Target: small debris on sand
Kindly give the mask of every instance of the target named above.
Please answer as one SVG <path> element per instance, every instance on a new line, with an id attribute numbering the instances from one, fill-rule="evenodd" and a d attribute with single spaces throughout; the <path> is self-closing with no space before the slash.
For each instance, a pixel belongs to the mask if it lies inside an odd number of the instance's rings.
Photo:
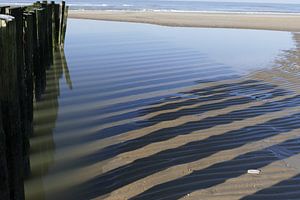
<path id="1" fill-rule="evenodd" d="M 260 174 L 261 172 L 261 170 L 255 169 L 250 169 L 246 172 L 249 174 Z"/>

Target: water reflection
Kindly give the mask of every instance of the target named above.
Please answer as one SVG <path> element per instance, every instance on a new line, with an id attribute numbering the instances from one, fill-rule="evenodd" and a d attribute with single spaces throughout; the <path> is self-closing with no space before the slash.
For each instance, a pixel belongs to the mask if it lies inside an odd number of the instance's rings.
<path id="1" fill-rule="evenodd" d="M 62 49 L 54 53 L 53 65 L 47 71 L 45 76 L 46 76 L 45 86 L 44 89 L 40 88 L 39 91 L 44 91 L 38 96 L 36 96 L 34 103 L 34 133 L 31 139 L 31 177 L 35 180 L 33 184 L 34 187 L 27 182 L 27 188 L 26 193 L 27 199 L 45 199 L 44 188 L 42 177 L 47 174 L 49 169 L 54 162 L 55 143 L 53 137 L 53 131 L 55 128 L 58 115 L 59 107 L 59 103 L 58 99 L 60 95 L 60 83 L 64 74 L 67 85 L 72 90 L 72 82 L 64 52 Z M 45 140 L 37 142 L 32 142 L 36 138 L 41 138 L 41 136 Z M 37 155 L 40 158 L 37 164 L 35 158 Z M 47 107 L 47 111 L 45 114 L 45 107 Z M 42 80 L 38 80 L 39 83 L 43 82 Z M 34 196 L 32 193 L 34 189 Z M 45 106 L 45 101 L 47 103 Z"/>

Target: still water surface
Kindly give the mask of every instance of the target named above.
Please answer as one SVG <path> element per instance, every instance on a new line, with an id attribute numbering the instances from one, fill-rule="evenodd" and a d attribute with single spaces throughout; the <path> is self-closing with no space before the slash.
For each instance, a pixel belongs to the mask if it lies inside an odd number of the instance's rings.
<path id="1" fill-rule="evenodd" d="M 114 181 L 110 188 L 109 184 L 103 187 L 103 182 L 108 182 L 116 177 L 101 178 L 101 174 L 126 164 L 126 159 L 118 161 L 118 155 L 130 151 L 139 150 L 144 145 L 163 140 L 156 137 L 146 139 L 138 145 L 127 143 L 126 141 L 145 135 L 149 132 L 162 129 L 159 123 L 188 115 L 187 120 L 194 120 L 194 116 L 200 115 L 205 111 L 189 110 L 185 114 L 180 113 L 168 115 L 163 113 L 173 112 L 186 106 L 191 106 L 199 100 L 199 93 L 208 98 L 203 102 L 225 101 L 232 98 L 239 98 L 236 104 L 240 105 L 259 100 L 265 101 L 295 92 L 286 88 L 273 89 L 277 87 L 269 83 L 256 83 L 257 79 L 263 79 L 260 75 L 275 68 L 291 65 L 287 56 L 298 56 L 296 44 L 298 35 L 286 32 L 222 29 L 162 27 L 154 25 L 70 19 L 68 25 L 67 38 L 64 52 L 57 53 L 54 66 L 48 71 L 46 91 L 41 101 L 35 103 L 35 134 L 31 141 L 32 150 L 31 155 L 32 177 L 26 183 L 27 199 L 60 199 L 69 197 L 83 199 L 106 195 L 119 188 L 118 183 L 123 186 L 132 182 L 123 183 L 121 178 Z M 242 82 L 229 89 L 221 90 L 228 81 L 233 83 Z M 277 74 L 274 79 L 279 79 L 289 86 L 289 81 Z M 218 104 L 204 109 L 206 110 L 217 109 Z M 210 90 L 191 91 L 212 86 Z M 222 104 L 221 107 L 230 107 L 235 101 L 228 104 Z M 89 182 L 99 176 L 99 181 L 95 183 Z M 182 102 L 179 107 L 174 106 L 174 102 Z M 131 177 L 139 172 L 126 175 Z M 213 86 L 217 91 L 213 93 Z"/>

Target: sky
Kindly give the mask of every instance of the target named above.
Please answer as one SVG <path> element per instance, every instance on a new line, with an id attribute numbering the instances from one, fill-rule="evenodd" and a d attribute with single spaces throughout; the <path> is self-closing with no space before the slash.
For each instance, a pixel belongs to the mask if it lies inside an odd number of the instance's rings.
<path id="1" fill-rule="evenodd" d="M 300 0 L 227 0 L 233 2 L 233 1 L 240 2 L 250 2 L 265 3 L 294 3 L 299 4 L 300 2 Z M 226 0 L 217 0 L 220 1 L 228 1 Z"/>
<path id="2" fill-rule="evenodd" d="M 196 1 L 211 1 L 226 2 L 248 2 L 263 3 L 289 3 L 300 4 L 300 0 L 193 0 Z"/>

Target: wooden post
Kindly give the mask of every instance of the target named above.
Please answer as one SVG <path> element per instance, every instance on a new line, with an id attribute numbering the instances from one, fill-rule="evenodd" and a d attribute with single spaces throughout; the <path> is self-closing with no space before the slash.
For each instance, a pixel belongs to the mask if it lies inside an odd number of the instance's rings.
<path id="1" fill-rule="evenodd" d="M 6 153 L 7 149 L 6 144 L 6 139 L 4 131 L 4 128 L 2 120 L 1 100 L 0 103 L 0 172 L 1 170 L 0 177 L 0 194 L 2 194 L 0 198 L 2 200 L 11 198 L 10 197 L 9 182 L 9 178 L 7 166 L 7 158 Z M 3 26 L 5 22 L 6 21 L 1 19 L 1 16 L 0 19 L 0 65 L 4 64 L 3 60 L 4 56 L 5 55 L 3 50 L 4 48 L 3 39 L 5 35 L 5 27 L 2 28 L 2 24 Z M 1 72 L 1 67 L 0 70 Z"/>
<path id="2" fill-rule="evenodd" d="M 25 13 L 23 14 L 24 18 L 24 49 L 26 49 L 25 55 L 25 80 L 26 90 L 25 92 L 27 101 L 26 102 L 27 111 L 26 114 L 26 133 L 24 141 L 26 142 L 24 145 L 24 167 L 25 177 L 28 177 L 30 174 L 30 169 L 29 148 L 30 150 L 29 141 L 29 137 L 32 136 L 33 132 L 33 69 L 34 63 L 33 59 L 34 57 L 34 35 L 32 34 L 34 29 L 34 20 L 33 13 Z"/>
<path id="3" fill-rule="evenodd" d="M 0 14 L 8 14 L 8 12 L 9 6 L 4 6 L 0 7 Z"/>
<path id="4" fill-rule="evenodd" d="M 21 122 L 21 127 L 23 138 L 23 153 L 24 163 L 23 167 L 25 175 L 29 175 L 29 165 L 28 167 L 29 161 L 29 135 L 28 128 L 30 121 L 28 114 L 30 108 L 28 107 L 29 101 L 27 97 L 27 86 L 25 81 L 26 81 L 26 74 L 24 51 L 25 50 L 24 45 L 24 24 L 23 15 L 24 9 L 20 7 L 16 7 L 18 8 L 13 8 L 9 9 L 10 14 L 15 18 L 16 24 L 16 46 L 17 68 L 17 72 L 18 70 L 17 76 L 19 88 L 19 95 Z"/>
<path id="5" fill-rule="evenodd" d="M 67 26 L 68 11 L 69 7 L 67 6 L 66 5 L 63 13 L 62 16 L 62 22 L 63 20 L 62 24 L 62 28 L 61 31 L 62 29 L 61 40 L 61 44 L 60 44 L 62 48 L 64 47 L 65 39 L 66 32 Z"/>
<path id="6" fill-rule="evenodd" d="M 50 23 L 51 17 L 51 11 L 49 8 L 47 1 L 43 1 L 41 5 L 44 10 L 43 13 L 44 18 L 43 19 L 43 27 L 45 35 L 45 45 L 44 43 L 45 49 L 45 60 L 46 68 L 49 69 L 52 63 L 51 58 L 52 57 L 51 50 L 52 49 L 51 44 L 52 40 L 51 36 L 52 32 L 50 27 L 52 27 Z"/>
<path id="7" fill-rule="evenodd" d="M 33 20 L 32 32 L 33 42 L 32 40 L 33 56 L 33 67 L 32 65 L 33 71 L 34 93 L 34 97 L 35 99 L 39 99 L 41 94 L 40 89 L 40 66 L 41 66 L 40 59 L 39 45 L 38 28 L 37 20 L 38 16 L 38 12 L 39 11 L 35 10 L 31 12 Z"/>
<path id="8" fill-rule="evenodd" d="M 47 27 L 47 10 L 42 5 L 41 12 L 41 16 L 39 25 L 40 29 L 39 33 L 40 33 L 42 45 L 42 49 L 43 53 L 42 58 L 43 67 L 43 71 L 47 71 L 46 70 L 48 66 L 48 61 L 47 44 L 48 46 L 47 36 L 48 32 Z"/>
<path id="9" fill-rule="evenodd" d="M 62 6 L 53 2 L 49 5 L 46 0 L 42 3 L 36 2 L 33 6 L 12 8 L 6 6 L 0 8 L 0 13 L 5 13 L 0 16 L 0 120 L 0 200 L 5 199 L 24 200 L 24 189 L 23 185 L 24 177 L 29 176 L 30 172 L 29 155 L 29 138 L 33 133 L 33 102 L 34 94 L 37 102 L 41 97 L 46 85 L 46 69 L 51 66 L 53 61 L 53 52 L 55 48 L 59 49 L 63 48 L 66 31 L 68 8 L 63 1 Z M 66 77 L 69 85 L 72 89 L 72 84 L 70 78 Z"/>
<path id="10" fill-rule="evenodd" d="M 60 5 L 58 4 L 54 4 L 54 16 L 55 32 L 55 47 L 58 48 L 59 48 L 60 34 Z"/>
<path id="11" fill-rule="evenodd" d="M 51 4 L 52 16 L 52 44 L 53 50 L 56 46 L 56 34 L 55 19 L 55 3 L 56 2 L 52 1 L 51 2 L 50 6 Z M 54 49 L 53 51 L 53 57 L 54 55 Z"/>
<path id="12" fill-rule="evenodd" d="M 60 30 L 59 37 L 59 44 L 61 47 L 62 41 L 62 34 L 63 30 L 64 16 L 65 10 L 66 8 L 65 1 L 62 1 L 61 8 L 60 19 L 60 23 L 59 32 Z"/>
<path id="13" fill-rule="evenodd" d="M 6 151 L 9 187 L 10 189 L 9 199 L 24 199 L 23 175 L 23 171 L 22 167 L 23 163 L 23 139 L 21 127 L 20 116 L 19 88 L 18 79 L 17 59 L 16 50 L 16 26 L 15 19 L 9 15 L 3 16 L 0 16 L 1 29 L 0 47 L 1 53 L 0 66 L 0 98 L 2 115 L 3 123 L 3 128 L 6 140 Z"/>
<path id="14" fill-rule="evenodd" d="M 42 86 L 41 79 L 42 75 L 42 71 L 43 61 L 42 63 L 43 55 L 41 33 L 40 34 L 41 28 L 40 24 L 41 18 L 41 11 L 40 9 L 36 9 L 35 12 L 35 18 L 36 44 L 36 52 L 35 59 L 37 59 L 34 71 L 35 79 L 35 96 L 36 100 L 39 100 L 41 96 L 42 91 L 41 90 Z"/>
<path id="15" fill-rule="evenodd" d="M 53 36 L 52 34 L 53 32 L 53 28 L 52 24 L 53 16 L 53 11 L 52 6 L 51 4 L 47 4 L 47 11 L 48 17 L 47 15 L 48 25 L 47 23 L 48 29 L 48 51 L 47 53 L 49 54 L 50 62 L 49 64 L 52 65 L 53 63 L 53 59 L 54 53 L 53 51 L 54 47 L 52 43 L 53 39 L 52 40 Z"/>
<path id="16" fill-rule="evenodd" d="M 0 200 L 3 200 L 10 199 L 9 178 L 7 166 L 6 145 L 6 139 L 5 134 L 3 128 L 2 116 L 1 107 L 1 101 L 0 103 L 0 172 L 1 170 L 0 177 L 0 191 L 1 197 L 0 195 Z M 1 36 L 1 30 L 2 30 L 0 26 L 0 38 Z M 1 54 L 0 56 L 1 58 Z"/>
<path id="17" fill-rule="evenodd" d="M 47 65 L 45 61 L 45 53 L 47 53 L 45 49 L 46 49 L 45 44 L 45 36 L 43 20 L 44 20 L 44 9 L 36 9 L 36 16 L 37 36 L 38 40 L 37 43 L 37 47 L 39 54 L 39 65 L 35 67 L 37 67 L 36 76 L 35 76 L 37 84 L 35 85 L 36 93 L 36 98 L 38 101 L 41 97 L 41 95 L 44 91 L 46 84 L 46 65 Z"/>

